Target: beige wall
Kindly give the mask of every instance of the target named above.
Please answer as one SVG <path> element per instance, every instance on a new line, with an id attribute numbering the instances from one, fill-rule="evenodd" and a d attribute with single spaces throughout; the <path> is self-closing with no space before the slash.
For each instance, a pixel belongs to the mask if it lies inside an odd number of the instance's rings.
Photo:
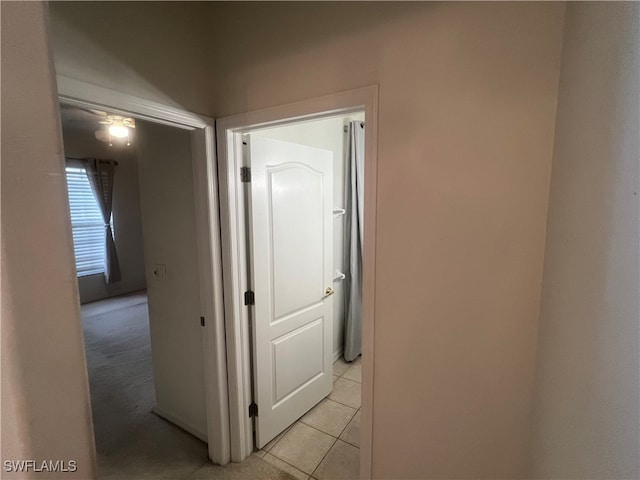
<path id="1" fill-rule="evenodd" d="M 2 255 L 2 440 L 3 478 L 40 478 L 42 474 L 11 474 L 4 471 L 4 460 L 76 460 L 78 469 L 75 474 L 64 473 L 52 474 L 47 478 L 93 478 L 95 473 L 95 457 L 86 369 L 74 264 L 58 110 L 52 66 L 47 45 L 44 8 L 42 3 L 2 2 L 2 90 L 2 206 L 1 229 Z"/>
<path id="2" fill-rule="evenodd" d="M 532 474 L 533 478 L 618 479 L 640 478 L 640 416 L 640 376 L 639 241 L 640 77 L 640 3 L 584 3 L 578 2 L 567 5 L 567 12 L 554 153 L 538 352 L 532 456 Z"/>
<path id="3" fill-rule="evenodd" d="M 222 116 L 372 84 L 380 86 L 375 360 L 373 474 L 379 478 L 514 478 L 526 474 L 553 137 L 557 135 L 535 400 L 533 473 L 539 475 L 606 476 L 613 471 L 637 473 L 637 433 L 627 429 L 637 424 L 637 338 L 637 271 L 632 268 L 638 245 L 637 228 L 625 219 L 638 217 L 637 200 L 624 200 L 639 178 L 628 152 L 636 151 L 637 90 L 624 90 L 637 81 L 637 58 L 620 64 L 619 45 L 637 41 L 637 5 L 570 5 L 558 127 L 554 130 L 564 11 L 562 3 L 294 3 L 210 3 L 182 9 L 175 4 L 54 4 L 53 44 L 60 73 L 149 98 L 163 99 L 212 116 Z M 27 197 L 16 189 L 5 194 L 5 135 L 19 142 L 23 131 L 7 131 L 3 121 L 3 199 L 22 206 L 53 197 L 56 217 L 64 210 L 61 184 Z M 66 447 L 85 455 L 89 441 L 73 444 L 87 429 L 88 398 L 80 391 L 79 415 L 63 425 L 72 430 Z M 13 86 L 21 103 L 13 110 L 18 119 L 36 93 L 46 91 L 41 75 L 25 74 L 25 81 Z M 71 253 L 22 264 L 16 278 L 38 291 L 35 272 Z M 6 50 L 5 35 L 36 31 L 5 14 L 3 18 L 3 51 L 22 53 L 19 46 Z M 12 247 L 3 228 L 3 258 L 20 258 L 11 248 L 46 251 L 37 239 Z M 3 330 L 7 305 L 24 301 L 23 294 L 5 295 L 10 262 L 3 266 Z M 59 359 L 81 358 L 80 339 L 70 336 Z M 33 227 L 69 239 L 44 217 Z M 33 396 L 23 404 L 37 412 L 52 411 Z M 64 272 L 62 284 L 72 281 L 64 265 L 51 264 L 52 273 Z M 20 68 L 2 71 L 23 72 L 40 64 L 15 60 Z M 77 325 L 77 313 L 67 305 L 47 311 L 67 312 Z M 38 181 L 53 186 L 43 161 Z M 29 318 L 47 318 L 46 312 L 28 310 Z M 620 92 L 612 98 L 599 97 L 601 91 Z M 19 8 L 3 2 L 3 13 Z M 18 355 L 17 350 L 3 349 L 3 355 Z M 21 37 L 36 43 L 38 34 Z M 21 329 L 18 339 L 32 334 Z"/>
<path id="4" fill-rule="evenodd" d="M 218 117 L 375 83 L 380 84 L 374 431 L 374 476 L 395 478 L 512 477 L 524 475 L 531 403 L 542 263 L 564 6 L 559 3 L 389 3 L 189 4 L 53 3 L 52 41 L 59 73 Z M 533 474 L 539 475 L 637 476 L 637 388 L 637 271 L 633 267 L 638 244 L 637 200 L 624 200 L 638 183 L 637 158 L 637 88 L 637 56 L 622 63 L 619 45 L 638 44 L 637 5 L 570 5 L 556 144 L 535 401 Z M 67 210 L 59 133 L 49 128 L 57 124 L 40 4 L 2 3 L 2 204 L 18 207 L 2 211 L 2 372 L 3 456 L 55 456 L 78 459 L 85 479 L 93 472 L 88 396 L 68 223 L 58 220 Z M 610 99 L 600 95 L 604 91 L 620 92 Z"/>
<path id="5" fill-rule="evenodd" d="M 253 134 L 333 151 L 333 166 L 333 173 L 334 185 L 333 202 L 334 208 L 345 208 L 345 178 L 347 163 L 348 133 L 344 133 L 344 127 L 352 120 L 364 120 L 364 113 L 299 123 L 280 127 L 258 130 Z M 334 281 L 333 287 L 335 292 L 333 303 L 334 320 L 333 325 L 333 352 L 336 359 L 343 353 L 344 342 L 345 300 L 344 281 Z M 333 226 L 334 230 L 333 253 L 334 277 L 336 271 L 346 272 L 347 268 L 344 252 L 345 216 L 335 216 Z"/>
<path id="6" fill-rule="evenodd" d="M 116 160 L 118 164 L 115 170 L 114 181 L 113 206 L 114 231 L 116 247 L 122 276 L 122 280 L 112 284 L 105 283 L 103 274 L 78 277 L 78 284 L 81 304 L 143 289 L 146 287 L 142 241 L 142 234 L 138 180 L 138 172 L 134 147 L 115 144 L 111 147 L 95 138 L 93 131 L 77 129 L 63 126 L 63 135 L 65 156 L 79 158 L 89 157 Z"/>
<path id="7" fill-rule="evenodd" d="M 373 473 L 376 478 L 513 478 L 525 475 L 530 416 L 557 89 L 560 65 L 564 5 L 560 3 L 324 3 L 249 4 L 217 3 L 214 31 L 216 94 L 215 117 L 379 83 L 378 179 L 373 424 Z"/>
<path id="8" fill-rule="evenodd" d="M 548 196 L 564 9 L 562 3 L 305 3 L 214 3 L 186 8 L 143 3 L 125 7 L 108 3 L 54 4 L 53 42 L 57 68 L 64 74 L 150 98 L 163 98 L 199 112 L 217 117 L 373 84 L 380 86 L 376 311 L 373 472 L 376 477 L 410 478 L 495 477 L 510 478 L 525 474 Z"/>
<path id="9" fill-rule="evenodd" d="M 200 320 L 200 296 L 195 217 L 195 201 L 191 155 L 191 137 L 188 131 L 138 120 L 135 145 L 139 168 L 143 237 L 146 271 L 154 381 L 158 411 L 171 419 L 175 419 L 205 438 L 207 433 L 205 404 L 203 347 Z M 154 277 L 155 264 L 165 264 L 167 277 L 163 280 Z"/>

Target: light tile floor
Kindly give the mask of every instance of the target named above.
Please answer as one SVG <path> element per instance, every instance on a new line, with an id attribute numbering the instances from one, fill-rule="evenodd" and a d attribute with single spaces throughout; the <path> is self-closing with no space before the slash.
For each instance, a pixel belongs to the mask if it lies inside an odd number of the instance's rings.
<path id="1" fill-rule="evenodd" d="M 355 479 L 359 478 L 361 382 L 361 356 L 352 363 L 347 363 L 342 358 L 334 363 L 334 386 L 331 394 L 303 416 L 297 422 L 255 454 L 300 480 L 326 480 Z"/>

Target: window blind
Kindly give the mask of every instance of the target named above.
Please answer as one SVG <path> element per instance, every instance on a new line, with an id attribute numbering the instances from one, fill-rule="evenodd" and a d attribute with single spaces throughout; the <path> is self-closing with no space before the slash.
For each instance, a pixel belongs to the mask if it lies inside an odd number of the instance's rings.
<path id="1" fill-rule="evenodd" d="M 105 264 L 105 228 L 101 212 L 94 195 L 85 171 L 83 167 L 66 167 L 66 173 L 69 197 L 72 229 L 76 263 L 77 275 L 84 276 L 103 273 Z"/>

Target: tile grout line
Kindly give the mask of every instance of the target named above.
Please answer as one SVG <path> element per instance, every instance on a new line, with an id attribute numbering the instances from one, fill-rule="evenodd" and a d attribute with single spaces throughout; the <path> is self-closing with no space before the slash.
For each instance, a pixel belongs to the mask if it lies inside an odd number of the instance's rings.
<path id="1" fill-rule="evenodd" d="M 311 476 L 311 474 L 305 473 L 307 472 L 301 470 L 300 468 L 281 458 L 273 454 L 274 453 L 266 452 L 275 458 L 290 466 L 291 467 L 305 475 Z M 267 461 L 268 463 L 268 460 L 264 460 Z"/>
<path id="2" fill-rule="evenodd" d="M 320 461 L 310 476 L 310 477 L 315 479 L 316 477 L 314 476 L 320 466 L 334 447 L 338 441 L 342 441 L 347 444 L 353 446 L 353 447 L 358 449 L 358 456 L 360 456 L 360 448 L 356 446 L 344 441 L 339 438 L 333 437 L 335 440 L 328 451 L 327 452 Z M 343 433 L 346 428 L 346 426 L 345 426 L 340 435 Z M 351 419 L 347 424 L 348 427 L 348 425 L 351 421 Z"/>
<path id="3" fill-rule="evenodd" d="M 329 449 L 322 458 L 316 467 L 322 462 L 330 450 L 338 439 L 339 438 L 310 425 L 308 425 L 300 420 L 297 420 L 296 423 L 301 423 L 309 427 L 334 439 L 334 440 Z M 273 456 L 286 463 L 290 465 L 303 473 L 307 475 L 314 475 L 312 474 L 308 474 L 300 469 L 300 468 L 290 463 L 276 455 L 270 451 L 269 453 Z M 272 448 L 272 450 L 281 439 L 284 438 L 284 434 L 283 436 Z M 292 425 L 290 429 L 294 426 Z M 315 472 L 315 469 L 312 471 Z"/>
<path id="4" fill-rule="evenodd" d="M 271 453 L 272 451 L 277 445 L 292 428 L 296 423 L 301 423 L 314 429 L 322 433 L 324 433 L 334 438 L 340 438 L 333 435 L 303 421 L 303 419 L 306 413 L 298 419 L 290 426 L 280 434 L 277 436 L 281 437 L 273 444 L 269 450 L 267 450 L 263 447 L 264 448 L 254 451 L 256 452 L 263 451 L 266 453 Z M 355 416 L 360 410 L 360 406 L 356 408 L 350 405 L 345 404 L 330 398 L 327 396 L 322 400 L 329 400 L 338 404 L 349 408 L 356 411 L 350 417 L 346 425 L 343 429 L 340 434 L 341 434 Z"/>
<path id="5" fill-rule="evenodd" d="M 351 408 L 351 409 L 360 410 L 361 406 L 355 407 L 351 405 L 346 404 L 331 398 L 327 397 L 326 398 L 341 405 Z"/>
<path id="6" fill-rule="evenodd" d="M 361 385 L 362 383 L 355 380 L 354 380 L 347 378 L 346 378 L 342 376 L 337 377 L 346 381 L 347 381 Z"/>
<path id="7" fill-rule="evenodd" d="M 359 410 L 356 411 L 343 428 L 338 437 L 332 437 L 336 439 L 335 440 L 329 449 L 320 461 L 312 473 L 310 477 L 317 478 L 314 475 L 319 467 L 328 455 L 335 445 L 340 438 Z M 359 447 L 355 447 L 358 448 L 359 453 L 360 451 Z M 313 429 L 314 427 L 309 426 Z M 348 442 L 343 442 L 350 444 Z M 315 429 L 319 431 L 321 430 Z M 325 433 L 327 432 L 322 432 Z"/>
<path id="8" fill-rule="evenodd" d="M 339 439 L 340 440 L 339 436 L 342 435 L 349 424 L 353 419 L 357 413 L 356 410 L 349 420 L 343 428 L 340 433 L 337 437 L 327 432 L 325 432 L 311 425 L 309 425 L 299 420 L 295 423 L 301 423 L 309 427 L 334 439 L 333 443 L 331 445 L 311 474 L 309 474 L 303 471 L 298 467 L 292 464 L 271 452 L 279 442 L 284 436 L 275 443 L 272 447 L 271 451 L 266 451 L 265 456 L 267 453 L 269 454 L 307 475 L 313 476 L 317 469 Z M 359 450 L 359 447 L 358 447 L 342 440 L 343 442 L 353 446 Z"/>
<path id="9" fill-rule="evenodd" d="M 354 382 L 357 383 L 361 384 L 363 382 L 344 377 L 344 376 L 351 368 L 357 365 L 358 365 L 354 360 L 344 372 L 343 374 L 338 377 L 340 378 L 344 378 L 345 380 L 349 380 Z"/>
<path id="10" fill-rule="evenodd" d="M 359 410 L 360 409 L 358 409 L 347 423 L 343 429 L 338 437 L 339 440 L 340 438 L 340 437 L 344 432 L 351 422 L 355 417 L 357 414 Z M 344 442 L 347 443 L 349 442 Z"/>
<path id="11" fill-rule="evenodd" d="M 326 432 L 312 425 L 310 425 L 304 422 L 300 419 L 295 423 L 301 423 L 320 432 L 330 436 L 334 438 L 339 439 L 339 435 L 341 435 L 344 431 L 348 425 L 355 416 L 357 414 L 358 410 L 356 410 L 347 422 L 347 424 L 343 428 L 338 436 L 334 436 L 333 434 Z M 352 408 L 353 410 L 353 407 L 349 407 Z M 340 402 L 335 402 L 338 403 Z"/>
<path id="12" fill-rule="evenodd" d="M 356 448 L 360 451 L 360 446 L 357 446 L 345 440 L 340 438 L 353 419 L 361 410 L 361 404 L 356 410 L 356 411 L 353 416 L 346 425 L 338 438 L 338 439 L 343 441 L 343 442 L 348 444 Z M 361 385 L 361 382 L 355 382 L 358 383 Z M 350 379 L 345 379 L 348 380 Z M 341 402 L 336 402 L 339 403 Z"/>
<path id="13" fill-rule="evenodd" d="M 336 438 L 339 438 L 329 433 L 323 431 L 318 428 L 300 421 L 300 423 L 303 423 L 304 425 L 309 427 L 317 431 L 325 434 L 330 436 L 330 437 L 338 439 Z"/>
<path id="14" fill-rule="evenodd" d="M 288 427 L 280 434 L 279 434 L 277 439 L 274 444 L 273 444 L 269 450 L 269 453 L 273 450 L 292 428 L 295 424 L 295 421 L 294 424 L 293 424 Z"/>
<path id="15" fill-rule="evenodd" d="M 269 451 L 265 450 L 265 456 L 269 454 L 288 465 L 308 476 L 308 478 L 313 478 L 319 467 L 328 455 L 348 426 L 359 411 L 360 411 L 361 405 L 356 408 L 338 401 L 331 399 L 327 396 L 325 398 L 355 410 L 337 437 L 332 435 L 302 421 L 302 416 L 295 423 L 300 423 L 328 436 L 334 439 L 330 447 L 310 474 L 281 458 L 273 453 L 273 450 L 291 428 L 290 426 L 272 447 Z M 343 378 L 345 373 L 354 365 L 353 363 L 341 374 L 336 377 L 355 383 L 359 384 L 361 389 L 361 383 L 347 378 Z M 360 449 L 354 445 L 343 440 L 343 442 L 356 448 Z"/>
<path id="16" fill-rule="evenodd" d="M 310 476 L 314 478 L 317 478 L 313 476 L 317 471 L 319 467 L 328 455 L 338 440 L 338 438 L 333 437 L 334 439 L 334 441 L 331 446 L 327 451 L 315 468 L 311 474 Z"/>

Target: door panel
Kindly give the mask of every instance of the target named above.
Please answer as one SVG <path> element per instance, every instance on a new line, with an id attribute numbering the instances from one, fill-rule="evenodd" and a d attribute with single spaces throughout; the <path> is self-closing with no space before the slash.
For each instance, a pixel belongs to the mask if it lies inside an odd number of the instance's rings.
<path id="1" fill-rule="evenodd" d="M 332 383 L 333 297 L 325 291 L 332 286 L 333 244 L 333 152 L 267 138 L 252 134 L 247 141 L 248 161 L 251 171 L 249 210 L 251 275 L 255 297 L 253 312 L 254 392 L 258 410 L 256 425 L 256 447 L 262 447 L 331 392 Z"/>
<path id="2" fill-rule="evenodd" d="M 272 342 L 273 354 L 274 377 L 276 381 L 273 401 L 275 405 L 280 402 L 323 373 L 323 317 L 292 331 Z"/>
<path id="3" fill-rule="evenodd" d="M 323 248 L 323 222 L 310 222 L 307 217 L 310 213 L 318 218 L 323 218 L 323 173 L 310 168 L 302 163 L 297 162 L 276 166 L 267 166 L 267 197 L 270 201 L 268 221 L 271 225 L 270 238 L 270 258 L 273 274 L 273 292 L 274 322 L 296 311 L 318 302 L 318 292 L 323 290 L 324 284 L 322 264 L 323 258 L 317 255 Z M 296 279 L 295 295 L 291 294 L 291 279 Z"/>

